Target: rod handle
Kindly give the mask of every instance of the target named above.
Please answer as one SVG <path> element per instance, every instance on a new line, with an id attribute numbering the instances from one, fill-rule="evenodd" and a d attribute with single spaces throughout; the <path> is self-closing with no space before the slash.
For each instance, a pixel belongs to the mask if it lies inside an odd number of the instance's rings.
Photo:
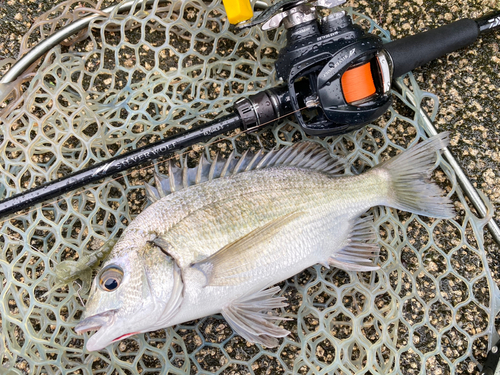
<path id="1" fill-rule="evenodd" d="M 387 43 L 384 47 L 391 57 L 393 64 L 393 77 L 397 78 L 429 62 L 449 53 L 465 47 L 475 42 L 479 34 L 479 28 L 476 22 L 470 19 L 463 19 L 456 22 L 434 29 Z"/>
<path id="2" fill-rule="evenodd" d="M 473 44 L 477 39 L 480 34 L 496 30 L 500 28 L 500 12 L 494 12 L 475 20 L 473 19 L 464 19 L 421 33 L 387 43 L 384 47 L 392 58 L 393 66 L 393 77 L 396 78 L 405 74 L 429 62 L 442 56 Z"/>

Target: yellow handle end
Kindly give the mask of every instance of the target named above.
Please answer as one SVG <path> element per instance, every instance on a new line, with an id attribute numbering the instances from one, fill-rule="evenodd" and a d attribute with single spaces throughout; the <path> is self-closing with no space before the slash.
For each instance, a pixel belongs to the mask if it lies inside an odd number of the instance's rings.
<path id="1" fill-rule="evenodd" d="M 224 8 L 225 8 L 228 19 L 231 24 L 236 24 L 240 22 L 245 21 L 253 17 L 253 11 L 251 5 L 250 0 L 223 0 Z"/>

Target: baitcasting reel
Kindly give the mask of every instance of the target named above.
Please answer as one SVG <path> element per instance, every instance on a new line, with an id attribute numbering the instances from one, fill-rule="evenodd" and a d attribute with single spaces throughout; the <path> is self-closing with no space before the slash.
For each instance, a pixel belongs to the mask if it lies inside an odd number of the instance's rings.
<path id="1" fill-rule="evenodd" d="M 500 24 L 499 13 L 491 14 L 476 20 L 465 19 L 426 32 L 388 43 L 384 45 L 379 37 L 365 32 L 359 25 L 354 25 L 350 16 L 338 8 L 331 10 L 329 15 L 321 17 L 317 14 L 320 8 L 329 10 L 343 4 L 346 0 L 283 0 L 264 11 L 252 21 L 238 26 L 243 28 L 261 24 L 264 31 L 276 28 L 283 24 L 287 31 L 287 44 L 280 52 L 275 64 L 277 77 L 286 84 L 241 100 L 234 105 L 246 128 L 259 125 L 293 112 L 306 134 L 322 136 L 341 134 L 356 130 L 378 118 L 387 110 L 391 103 L 390 89 L 392 79 L 445 54 L 472 44 L 482 32 L 497 29 Z"/>
<path id="2" fill-rule="evenodd" d="M 279 52 L 279 56 L 275 64 L 277 77 L 285 82 L 287 94 L 285 98 L 277 94 L 276 89 L 267 91 L 269 99 L 275 103 L 285 99 L 291 101 L 285 104 L 295 113 L 297 120 L 307 134 L 314 135 L 328 135 L 346 133 L 357 129 L 377 118 L 387 110 L 391 103 L 390 89 L 392 76 L 391 60 L 384 48 L 382 41 L 379 37 L 367 33 L 358 25 L 354 25 L 350 16 L 343 11 L 334 11 L 324 17 L 318 18 L 318 8 L 330 9 L 343 4 L 346 0 L 320 0 L 312 2 L 301 0 L 284 0 L 263 12 L 253 21 L 243 27 L 261 24 L 264 31 L 279 27 L 283 23 L 287 31 L 287 45 Z M 252 100 L 258 105 L 258 110 L 262 112 L 260 97 L 241 100 L 236 106 L 238 111 L 245 111 Z M 260 117 L 254 112 L 255 117 Z"/>

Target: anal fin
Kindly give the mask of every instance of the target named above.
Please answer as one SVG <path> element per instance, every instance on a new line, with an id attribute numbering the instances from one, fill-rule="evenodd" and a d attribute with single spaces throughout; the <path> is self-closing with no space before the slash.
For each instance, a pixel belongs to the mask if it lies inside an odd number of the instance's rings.
<path id="1" fill-rule="evenodd" d="M 372 271 L 381 268 L 373 262 L 379 256 L 380 249 L 376 241 L 376 235 L 373 224 L 373 215 L 359 218 L 355 221 L 346 246 L 334 254 L 328 259 L 328 263 L 333 266 L 348 271 Z"/>
<path id="2" fill-rule="evenodd" d="M 272 314 L 273 309 L 284 307 L 287 305 L 284 297 L 276 297 L 275 294 L 281 289 L 278 287 L 273 287 L 241 298 L 230 305 L 222 309 L 222 314 L 229 324 L 237 333 L 248 341 L 270 347 L 274 347 L 278 345 L 277 338 L 287 336 L 290 332 L 274 324 L 275 320 L 289 320 Z"/>

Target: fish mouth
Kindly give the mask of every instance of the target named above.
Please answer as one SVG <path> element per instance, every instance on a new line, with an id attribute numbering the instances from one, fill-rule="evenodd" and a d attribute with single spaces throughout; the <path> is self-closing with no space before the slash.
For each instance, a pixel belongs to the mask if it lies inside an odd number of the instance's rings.
<path id="1" fill-rule="evenodd" d="M 115 327 L 116 317 L 118 310 L 110 310 L 105 312 L 88 317 L 83 320 L 74 327 L 74 331 L 78 334 L 82 334 L 89 331 L 97 331 L 89 339 L 86 344 L 87 351 L 96 351 L 102 349 L 112 343 L 133 335 L 140 333 L 140 331 L 126 332 L 120 332 L 119 328 Z"/>
<path id="2" fill-rule="evenodd" d="M 88 317 L 83 320 L 74 327 L 74 331 L 78 334 L 82 334 L 89 331 L 100 330 L 103 326 L 113 325 L 115 318 L 116 310 L 111 310 L 105 312 Z"/>
<path id="3" fill-rule="evenodd" d="M 88 317 L 83 320 L 74 327 L 74 331 L 78 334 L 82 334 L 89 331 L 97 331 L 89 339 L 86 344 L 87 351 L 97 351 L 107 346 L 113 342 L 117 341 L 136 333 L 123 333 L 117 337 L 114 336 L 118 333 L 116 327 L 114 327 L 116 319 L 116 314 L 118 310 L 111 310 Z"/>

